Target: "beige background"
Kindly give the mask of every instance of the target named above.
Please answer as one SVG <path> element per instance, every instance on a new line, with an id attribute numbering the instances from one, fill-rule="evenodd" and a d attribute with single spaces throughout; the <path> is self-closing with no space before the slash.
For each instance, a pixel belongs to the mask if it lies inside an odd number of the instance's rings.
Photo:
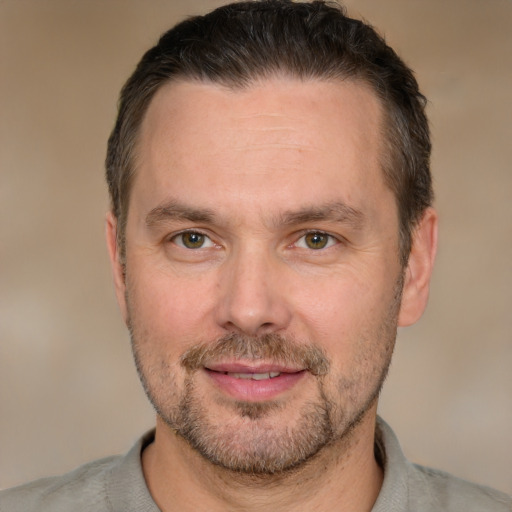
<path id="1" fill-rule="evenodd" d="M 90 459 L 127 450 L 136 437 L 154 422 L 132 366 L 128 338 L 115 305 L 103 236 L 103 216 L 108 203 L 103 178 L 104 145 L 113 122 L 118 91 L 144 50 L 156 41 L 157 36 L 185 14 L 202 13 L 219 1 L 51 0 L 0 0 L 1 329 L 0 360 L 0 487 L 67 470 Z M 512 2 L 508 0 L 350 0 L 349 11 L 373 22 L 413 67 L 431 103 L 429 107 L 435 145 L 433 168 L 441 217 L 441 245 L 429 309 L 418 325 L 400 333 L 396 358 L 382 400 L 381 414 L 394 426 L 410 459 L 512 492 L 512 129 Z"/>

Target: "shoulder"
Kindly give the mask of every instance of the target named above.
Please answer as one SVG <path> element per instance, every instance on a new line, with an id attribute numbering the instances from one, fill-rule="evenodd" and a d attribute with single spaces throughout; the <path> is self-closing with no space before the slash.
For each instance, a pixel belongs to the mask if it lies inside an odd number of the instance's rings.
<path id="1" fill-rule="evenodd" d="M 150 431 L 140 438 L 124 456 L 113 456 L 88 463 L 62 476 L 41 479 L 21 486 L 0 492 L 0 512 L 80 512 L 84 511 L 105 512 L 158 512 L 158 508 L 154 502 L 145 483 L 141 461 L 142 450 L 154 440 L 154 431 Z"/>
<path id="2" fill-rule="evenodd" d="M 472 483 L 453 476 L 445 472 L 413 464 L 406 459 L 402 451 L 397 438 L 392 430 L 382 419 L 378 417 L 375 442 L 375 451 L 384 469 L 384 480 L 379 496 L 372 512 L 411 512 L 512 512 L 512 497 L 490 488 Z"/>
<path id="3" fill-rule="evenodd" d="M 413 464 L 409 473 L 410 489 L 411 495 L 415 495 L 415 501 L 429 503 L 433 511 L 438 510 L 458 512 L 512 512 L 512 497 L 491 488 L 466 481 L 441 471 Z"/>
<path id="4" fill-rule="evenodd" d="M 120 456 L 113 456 L 86 464 L 64 475 L 37 480 L 17 487 L 0 492 L 0 512 L 44 512 L 48 511 L 56 512 L 67 511 L 94 510 L 98 512 L 109 511 L 107 485 L 110 473 L 119 460 Z"/>

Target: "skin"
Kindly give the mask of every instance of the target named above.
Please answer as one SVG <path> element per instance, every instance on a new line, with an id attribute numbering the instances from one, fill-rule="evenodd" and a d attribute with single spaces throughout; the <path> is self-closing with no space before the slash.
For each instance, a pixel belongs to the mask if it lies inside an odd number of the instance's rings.
<path id="1" fill-rule="evenodd" d="M 107 215 L 107 237 L 119 305 L 131 332 L 140 374 L 158 413 L 155 442 L 143 452 L 143 469 L 150 491 L 161 510 L 371 510 L 382 484 L 382 471 L 374 457 L 373 446 L 378 392 L 391 358 L 397 326 L 414 324 L 425 308 L 436 245 L 437 215 L 428 208 L 415 230 L 408 268 L 400 267 L 398 248 L 398 217 L 394 194 L 386 187 L 380 167 L 382 109 L 376 96 L 363 84 L 347 81 L 302 81 L 281 77 L 258 82 L 240 91 L 214 84 L 177 82 L 163 86 L 152 100 L 142 126 L 137 151 L 137 170 L 131 193 L 126 232 L 126 275 L 120 263 L 116 239 L 116 218 Z M 269 476 L 235 472 L 210 461 L 179 434 L 179 404 L 187 394 L 198 412 L 195 418 L 221 445 L 220 453 L 250 457 L 250 446 L 263 455 L 287 450 L 278 441 L 311 429 L 303 420 L 314 404 L 329 404 L 330 438 L 304 462 Z M 266 335 L 284 337 L 292 348 L 314 346 L 328 363 L 324 373 L 302 368 L 299 356 L 294 363 L 266 352 L 257 360 L 246 355 L 210 355 L 206 365 L 190 371 L 180 361 L 198 346 L 212 347 L 226 334 L 255 341 Z M 255 382 L 225 379 L 210 369 L 259 373 L 278 364 L 293 377 Z M 271 404 L 263 414 L 243 415 L 240 402 L 250 411 Z M 200 234 L 205 243 L 191 249 Z"/>

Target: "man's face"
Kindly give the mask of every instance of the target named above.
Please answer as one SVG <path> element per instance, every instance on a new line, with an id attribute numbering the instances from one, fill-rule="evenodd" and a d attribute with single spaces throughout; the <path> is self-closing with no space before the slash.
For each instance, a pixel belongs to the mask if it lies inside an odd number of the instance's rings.
<path id="1" fill-rule="evenodd" d="M 301 81 L 283 78 L 263 81 L 243 90 L 232 90 L 211 84 L 182 82 L 165 85 L 153 99 L 142 126 L 136 156 L 136 172 L 131 193 L 126 232 L 126 281 L 118 286 L 118 296 L 132 334 L 135 357 L 144 386 L 160 417 L 211 462 L 236 470 L 269 473 L 297 466 L 333 441 L 346 437 L 369 410 L 375 412 L 376 398 L 389 364 L 395 339 L 402 280 L 398 251 L 398 218 L 394 195 L 385 185 L 380 165 L 382 152 L 380 103 L 368 88 L 356 82 Z"/>

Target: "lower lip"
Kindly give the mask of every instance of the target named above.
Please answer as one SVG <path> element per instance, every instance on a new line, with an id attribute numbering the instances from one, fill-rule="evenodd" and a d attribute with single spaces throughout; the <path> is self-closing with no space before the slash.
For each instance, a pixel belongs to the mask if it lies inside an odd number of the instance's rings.
<path id="1" fill-rule="evenodd" d="M 276 377 L 262 380 L 244 379 L 236 378 L 224 373 L 205 369 L 206 374 L 212 379 L 218 388 L 228 395 L 237 400 L 258 402 L 277 398 L 279 395 L 289 390 L 293 387 L 305 376 L 306 372 L 302 371 L 294 373 L 283 373 Z"/>

